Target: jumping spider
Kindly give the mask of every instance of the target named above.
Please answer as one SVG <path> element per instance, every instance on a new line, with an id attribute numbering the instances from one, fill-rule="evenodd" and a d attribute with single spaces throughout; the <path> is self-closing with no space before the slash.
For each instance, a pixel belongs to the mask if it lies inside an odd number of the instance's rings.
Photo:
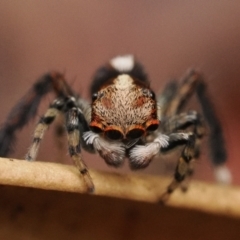
<path id="1" fill-rule="evenodd" d="M 215 114 L 211 103 L 206 93 L 205 83 L 201 74 L 193 70 L 189 71 L 180 84 L 175 81 L 169 83 L 157 98 L 149 86 L 149 81 L 143 68 L 132 55 L 114 57 L 109 63 L 97 70 L 91 86 L 92 103 L 90 104 L 79 96 L 68 84 L 63 75 L 57 72 L 51 72 L 39 78 L 32 87 L 16 106 L 12 109 L 0 131 L 0 156 L 7 156 L 15 139 L 15 132 L 29 122 L 36 114 L 39 103 L 48 92 L 54 91 L 57 97 L 51 104 L 45 114 L 40 119 L 34 132 L 33 141 L 25 159 L 33 162 L 36 158 L 40 143 L 46 130 L 58 114 L 64 114 L 66 118 L 65 122 L 68 139 L 69 153 L 85 181 L 89 192 L 94 191 L 94 185 L 81 155 L 81 145 L 86 151 L 96 152 L 103 158 L 108 165 L 115 167 L 121 166 L 127 157 L 132 170 L 146 168 L 156 155 L 166 152 L 180 145 L 184 146 L 175 171 L 174 179 L 166 191 L 170 194 L 192 171 L 192 163 L 199 155 L 199 145 L 205 129 L 201 115 L 195 111 L 181 112 L 184 106 L 195 91 L 202 107 L 203 115 L 209 127 L 210 148 L 212 155 L 212 162 L 216 169 L 221 169 L 217 175 L 223 181 L 227 181 L 229 176 L 227 169 L 224 165 L 226 158 L 226 153 L 220 124 Z"/>

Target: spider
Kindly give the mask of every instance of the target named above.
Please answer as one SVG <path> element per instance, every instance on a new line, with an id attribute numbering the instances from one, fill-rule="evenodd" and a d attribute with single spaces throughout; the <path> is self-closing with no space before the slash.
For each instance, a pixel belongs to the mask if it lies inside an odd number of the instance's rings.
<path id="1" fill-rule="evenodd" d="M 81 155 L 81 148 L 92 153 L 98 153 L 108 165 L 115 167 L 121 166 L 127 157 L 132 170 L 146 168 L 154 157 L 182 145 L 183 149 L 177 164 L 173 180 L 167 188 L 167 193 L 171 193 L 193 172 L 192 162 L 200 156 L 200 142 L 205 132 L 204 118 L 209 127 L 209 134 L 212 164 L 217 170 L 217 178 L 225 182 L 230 179 L 230 174 L 225 166 L 226 154 L 221 126 L 206 91 L 206 85 L 202 75 L 194 70 L 189 71 L 180 83 L 172 80 L 157 98 L 151 87 L 147 75 L 142 66 L 133 55 L 126 55 L 113 58 L 105 65 L 97 70 L 90 89 L 92 99 L 91 103 L 81 98 L 77 92 L 71 88 L 65 79 L 64 75 L 57 72 L 51 72 L 39 78 L 25 95 L 10 112 L 0 131 L 0 156 L 7 156 L 12 149 L 16 132 L 29 122 L 36 114 L 40 102 L 45 95 L 51 91 L 56 94 L 56 98 L 50 105 L 46 112 L 40 119 L 36 126 L 33 136 L 33 141 L 24 159 L 31 161 L 36 159 L 38 150 L 45 131 L 59 114 L 64 114 L 67 134 L 68 148 L 69 153 L 85 182 L 88 192 L 94 192 L 94 184 Z M 203 117 L 196 111 L 181 112 L 184 107 L 195 91 L 202 108 Z"/>

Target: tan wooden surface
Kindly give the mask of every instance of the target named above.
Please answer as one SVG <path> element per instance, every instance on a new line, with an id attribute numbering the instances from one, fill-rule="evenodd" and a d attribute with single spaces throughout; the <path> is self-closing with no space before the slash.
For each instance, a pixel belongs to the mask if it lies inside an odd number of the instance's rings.
<path id="1" fill-rule="evenodd" d="M 65 165 L 53 163 L 39 162 L 28 162 L 23 160 L 7 159 L 0 159 L 0 167 L 1 171 L 0 178 L 0 184 L 5 185 L 28 187 L 40 189 L 62 191 L 67 192 L 86 193 L 85 185 L 77 170 L 74 166 Z M 114 173 L 89 170 L 96 188 L 94 195 L 106 196 L 111 197 L 145 202 L 158 203 L 160 199 L 171 179 L 163 177 L 144 175 L 139 175 L 133 174 L 125 175 Z M 191 180 L 188 191 L 184 194 L 179 188 L 174 192 L 166 203 L 166 205 L 179 208 L 190 209 L 211 213 L 218 214 L 240 218 L 240 190 L 238 187 L 224 186 L 193 181 Z"/>
<path id="2" fill-rule="evenodd" d="M 216 239 L 220 240 L 227 239 L 239 239 L 240 233 L 240 190 L 236 187 L 227 187 L 192 181 L 188 193 L 182 193 L 179 189 L 172 195 L 166 205 L 159 204 L 159 199 L 171 179 L 144 175 L 124 175 L 94 171 L 90 171 L 96 187 L 96 192 L 92 194 L 85 194 L 85 185 L 74 166 L 39 162 L 27 162 L 23 160 L 7 159 L 0 159 L 0 167 L 1 171 L 0 178 L 0 239 L 8 240 L 17 239 L 29 240 L 38 239 L 82 239 L 86 240 L 97 239 L 111 240 L 142 239 L 162 239 L 166 240 L 177 239 L 192 239 L 196 240 L 207 239 Z"/>

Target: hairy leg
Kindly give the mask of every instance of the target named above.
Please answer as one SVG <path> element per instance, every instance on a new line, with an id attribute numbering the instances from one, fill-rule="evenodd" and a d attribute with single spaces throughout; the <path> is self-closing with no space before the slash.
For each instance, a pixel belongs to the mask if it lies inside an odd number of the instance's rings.
<path id="1" fill-rule="evenodd" d="M 57 97 L 63 98 L 69 96 L 74 96 L 75 94 L 67 83 L 63 75 L 59 73 L 55 72 L 51 72 L 42 76 L 42 77 L 37 80 L 29 90 L 17 104 L 13 107 L 8 116 L 6 120 L 2 125 L 0 131 L 0 156 L 4 157 L 8 155 L 12 151 L 12 147 L 16 139 L 15 135 L 17 131 L 24 127 L 28 122 L 36 116 L 37 110 L 40 103 L 44 96 L 48 93 L 52 91 L 56 94 Z"/>
<path id="2" fill-rule="evenodd" d="M 25 159 L 31 161 L 35 160 L 39 149 L 40 143 L 43 138 L 45 132 L 49 126 L 54 120 L 58 114 L 62 111 L 64 104 L 63 100 L 61 99 L 57 99 L 55 100 L 54 100 L 52 104 L 51 104 L 46 112 L 43 117 L 41 117 L 34 131 L 32 144 L 29 149 L 26 155 Z"/>
<path id="3" fill-rule="evenodd" d="M 177 82 L 172 82 L 168 84 L 160 98 L 160 100 L 164 103 L 162 115 L 166 118 L 169 118 L 179 113 L 187 103 L 193 94 L 196 93 L 202 109 L 202 113 L 205 121 L 209 129 L 208 131 L 210 152 L 210 159 L 214 168 L 215 176 L 218 182 L 228 183 L 231 182 L 231 173 L 225 165 L 227 158 L 227 152 L 225 146 L 225 142 L 222 130 L 221 124 L 214 109 L 214 107 L 208 94 L 206 84 L 202 75 L 196 71 L 190 70 L 179 85 Z M 195 145 L 199 145 L 200 140 L 199 142 Z"/>
<path id="4" fill-rule="evenodd" d="M 83 178 L 86 184 L 88 192 L 93 192 L 94 190 L 94 185 L 86 165 L 85 164 L 83 160 L 81 155 L 80 136 L 81 135 L 80 130 L 80 126 L 81 122 L 78 120 L 81 119 L 81 114 L 82 114 L 80 109 L 74 107 L 67 112 L 66 118 L 66 122 L 68 138 L 68 143 L 69 153 L 74 162 L 76 166 Z"/>

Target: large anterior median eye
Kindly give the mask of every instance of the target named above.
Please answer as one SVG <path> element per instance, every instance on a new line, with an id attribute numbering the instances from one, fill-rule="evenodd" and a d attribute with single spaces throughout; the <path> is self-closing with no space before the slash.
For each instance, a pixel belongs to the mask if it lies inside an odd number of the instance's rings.
<path id="1" fill-rule="evenodd" d="M 145 126 L 147 131 L 153 131 L 157 130 L 160 123 L 158 119 L 153 119 L 151 120 L 147 122 L 146 122 Z"/>
<path id="2" fill-rule="evenodd" d="M 103 131 L 103 127 L 101 123 L 94 121 L 93 120 L 90 124 L 90 126 L 91 130 L 95 133 L 101 133 Z"/>
<path id="3" fill-rule="evenodd" d="M 145 131 L 145 129 L 141 126 L 131 126 L 128 131 L 126 135 L 126 138 L 129 139 L 135 139 L 139 138 L 144 135 Z"/>
<path id="4" fill-rule="evenodd" d="M 123 135 L 121 131 L 116 129 L 107 129 L 109 130 L 105 130 L 104 133 L 104 134 L 108 139 L 113 140 L 119 140 L 123 139 Z"/>

